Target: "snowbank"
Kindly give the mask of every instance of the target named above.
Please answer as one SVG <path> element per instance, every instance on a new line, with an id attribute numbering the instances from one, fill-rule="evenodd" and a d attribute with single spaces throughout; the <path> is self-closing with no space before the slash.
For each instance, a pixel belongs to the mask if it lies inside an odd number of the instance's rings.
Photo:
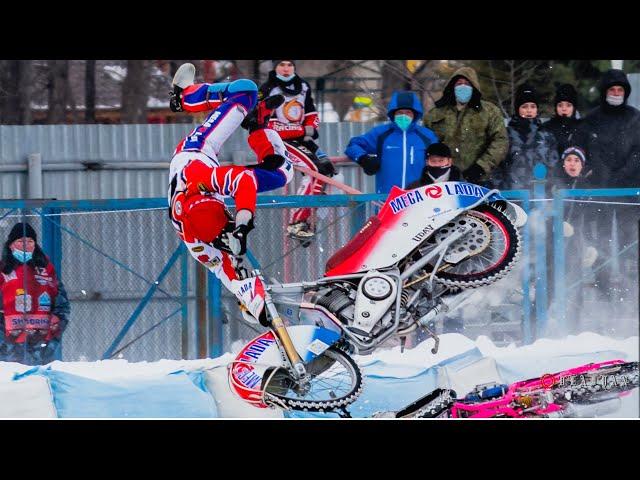
<path id="1" fill-rule="evenodd" d="M 282 418 L 284 413 L 273 409 L 259 409 L 243 403 L 229 390 L 225 366 L 235 357 L 231 352 L 214 359 L 192 360 L 167 360 L 131 363 L 125 360 L 108 360 L 93 362 L 54 362 L 44 367 L 30 367 L 16 363 L 0 362 L 0 399 L 0 417 L 5 418 L 237 418 Z M 463 395 L 477 383 L 492 381 L 511 382 L 561 370 L 589 362 L 617 359 L 636 362 L 639 357 L 638 336 L 617 340 L 588 332 L 558 340 L 541 339 L 528 346 L 497 347 L 486 337 L 479 337 L 475 342 L 459 334 L 441 334 L 440 349 L 436 355 L 432 354 L 433 340 L 428 340 L 401 353 L 398 347 L 355 358 L 366 376 L 363 393 L 350 409 L 353 417 L 369 417 L 376 411 L 397 409 L 439 386 L 450 387 Z M 623 407 L 611 417 L 639 417 L 637 388 L 633 394 L 623 399 Z M 312 414 L 293 412 L 288 417 L 336 417 L 331 414 Z"/>

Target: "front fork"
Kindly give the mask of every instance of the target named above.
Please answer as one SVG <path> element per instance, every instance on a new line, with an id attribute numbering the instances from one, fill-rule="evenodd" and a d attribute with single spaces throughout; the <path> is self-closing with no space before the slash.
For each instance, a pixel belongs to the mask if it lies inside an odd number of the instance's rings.
<path id="1" fill-rule="evenodd" d="M 308 383 L 308 376 L 302 360 L 295 348 L 286 327 L 277 310 L 273 302 L 269 292 L 269 288 L 265 282 L 259 270 L 254 270 L 254 275 L 260 279 L 264 285 L 265 295 L 264 300 L 268 315 L 267 318 L 271 328 L 280 342 L 286 357 L 292 367 L 294 376 L 296 376 L 296 380 L 302 384 Z"/>

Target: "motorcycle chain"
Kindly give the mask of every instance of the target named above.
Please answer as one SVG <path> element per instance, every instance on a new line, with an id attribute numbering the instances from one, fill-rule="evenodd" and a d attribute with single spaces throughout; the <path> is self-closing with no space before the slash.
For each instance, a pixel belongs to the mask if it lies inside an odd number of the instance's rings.
<path id="1" fill-rule="evenodd" d="M 396 418 L 442 418 L 449 417 L 450 409 L 456 401 L 455 392 L 448 389 L 443 389 L 436 397 L 414 411 L 410 412 L 411 405 L 396 413 Z"/>

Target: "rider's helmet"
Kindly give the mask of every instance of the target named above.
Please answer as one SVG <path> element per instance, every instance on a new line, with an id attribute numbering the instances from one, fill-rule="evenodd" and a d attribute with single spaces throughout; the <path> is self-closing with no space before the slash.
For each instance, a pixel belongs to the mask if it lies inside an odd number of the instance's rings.
<path id="1" fill-rule="evenodd" d="M 199 195 L 191 198 L 186 207 L 188 212 L 183 221 L 189 223 L 188 227 L 195 237 L 206 243 L 211 243 L 220 237 L 229 222 L 229 215 L 221 201 L 215 198 L 208 196 L 201 196 Z"/>

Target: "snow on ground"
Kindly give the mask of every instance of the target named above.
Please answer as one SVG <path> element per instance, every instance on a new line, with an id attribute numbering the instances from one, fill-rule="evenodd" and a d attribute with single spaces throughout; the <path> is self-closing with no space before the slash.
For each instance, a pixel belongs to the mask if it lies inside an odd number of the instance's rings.
<path id="1" fill-rule="evenodd" d="M 366 417 L 381 409 L 395 409 L 427 392 L 437 379 L 435 366 L 466 355 L 476 359 L 482 357 L 494 359 L 502 379 L 509 382 L 562 370 L 593 361 L 613 360 L 618 358 L 628 361 L 637 361 L 639 357 L 639 340 L 637 336 L 618 340 L 588 332 L 561 339 L 541 339 L 530 345 L 498 347 L 487 337 L 481 336 L 475 342 L 460 334 L 444 334 L 440 336 L 440 347 L 437 354 L 432 354 L 433 340 L 427 340 L 416 346 L 401 353 L 399 347 L 378 351 L 368 356 L 355 356 L 365 375 L 365 387 L 360 399 L 354 405 L 354 416 Z M 273 417 L 273 412 L 244 409 L 241 400 L 218 389 L 227 389 L 225 366 L 235 357 L 232 352 L 217 358 L 197 360 L 162 360 L 155 362 L 129 362 L 122 359 L 91 362 L 53 362 L 48 366 L 55 375 L 49 375 L 49 379 L 61 377 L 56 371 L 109 385 L 162 382 L 170 374 L 178 371 L 193 372 L 215 372 L 217 381 L 206 380 L 206 386 L 216 401 L 218 416 L 260 416 L 263 412 Z M 26 377 L 14 381 L 14 375 L 26 373 L 33 368 L 18 363 L 0 362 L 0 389 L 5 397 L 15 391 Z M 638 417 L 638 389 L 623 400 L 623 408 L 607 417 Z M 73 388 L 67 385 L 62 390 L 54 385 L 48 389 L 22 389 L 20 395 L 55 395 L 60 391 L 67 395 L 73 395 Z M 26 399 L 18 417 L 30 417 Z M 47 411 L 40 403 L 31 413 L 36 417 Z M 62 409 L 56 397 L 57 410 L 69 416 L 70 408 Z"/>

